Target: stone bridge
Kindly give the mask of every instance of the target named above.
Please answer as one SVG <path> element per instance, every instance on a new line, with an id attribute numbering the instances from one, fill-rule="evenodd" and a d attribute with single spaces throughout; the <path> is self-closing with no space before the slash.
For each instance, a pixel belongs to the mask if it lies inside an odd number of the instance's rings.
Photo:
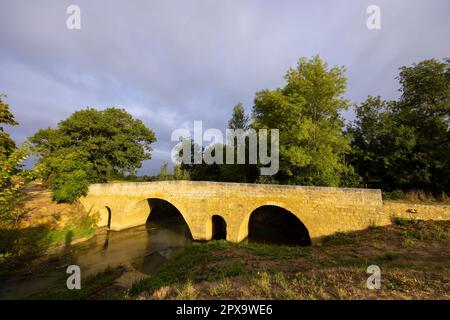
<path id="1" fill-rule="evenodd" d="M 210 240 L 212 236 L 212 219 L 217 215 L 223 218 L 226 224 L 226 240 L 234 242 L 244 240 L 248 235 L 250 215 L 257 209 L 264 206 L 276 206 L 287 210 L 298 218 L 306 227 L 312 240 L 338 232 L 360 230 L 366 228 L 371 224 L 382 225 L 390 223 L 389 215 L 384 212 L 380 190 L 368 189 L 250 184 L 211 182 L 179 181 L 163 181 L 157 182 L 98 184 L 91 185 L 87 196 L 79 199 L 88 212 L 97 212 L 101 215 L 97 226 L 107 226 L 116 231 L 145 224 L 151 212 L 152 199 L 165 200 L 177 208 L 186 222 L 195 240 Z"/>

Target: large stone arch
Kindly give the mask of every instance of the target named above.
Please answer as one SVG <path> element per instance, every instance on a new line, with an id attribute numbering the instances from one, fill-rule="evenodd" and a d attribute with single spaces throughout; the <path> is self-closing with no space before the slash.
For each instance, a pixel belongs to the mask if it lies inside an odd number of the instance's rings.
<path id="1" fill-rule="evenodd" d="M 257 210 L 261 208 L 270 206 L 278 208 L 288 212 L 298 219 L 305 227 L 308 233 L 309 238 L 312 240 L 313 238 L 313 234 L 310 229 L 308 225 L 310 224 L 306 221 L 310 220 L 306 214 L 303 216 L 297 213 L 298 209 L 294 207 L 282 202 L 272 201 L 266 201 L 250 207 L 243 219 L 239 227 L 238 236 L 238 241 L 241 241 L 247 238 L 249 234 L 249 227 L 250 219 L 253 213 Z"/>
<path id="2" fill-rule="evenodd" d="M 134 203 L 130 210 L 129 216 L 131 216 L 135 225 L 142 225 L 146 223 L 147 219 L 151 216 L 152 206 L 152 200 L 156 200 L 163 201 L 173 206 L 180 214 L 187 225 L 190 233 L 193 235 L 194 225 L 190 217 L 183 208 L 182 204 L 178 204 L 174 199 L 167 197 L 154 196 L 150 195 L 145 198 Z"/>

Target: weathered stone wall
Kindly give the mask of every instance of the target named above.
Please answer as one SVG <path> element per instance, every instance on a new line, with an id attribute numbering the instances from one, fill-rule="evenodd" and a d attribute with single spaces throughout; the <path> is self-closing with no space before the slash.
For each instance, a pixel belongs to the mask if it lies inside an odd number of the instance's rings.
<path id="1" fill-rule="evenodd" d="M 227 240 L 237 242 L 248 237 L 248 225 L 251 213 L 258 208 L 265 205 L 279 206 L 291 212 L 299 218 L 307 228 L 313 241 L 321 237 L 335 233 L 365 229 L 371 224 L 380 225 L 390 224 L 392 216 L 416 217 L 420 219 L 450 219 L 449 206 L 434 206 L 387 203 L 383 206 L 380 190 L 342 188 L 292 186 L 184 181 L 163 181 L 161 182 L 102 184 L 91 185 L 88 195 L 80 200 L 87 210 L 100 213 L 99 226 L 107 225 L 109 210 L 111 214 L 111 229 L 119 230 L 145 224 L 151 210 L 148 199 L 156 198 L 168 201 L 180 211 L 188 225 L 195 240 L 209 240 L 212 236 L 212 215 L 219 215 L 225 219 L 227 226 Z M 416 214 L 412 215 L 407 209 L 415 209 Z"/>
<path id="2" fill-rule="evenodd" d="M 383 207 L 383 212 L 387 218 L 396 217 L 406 218 L 410 219 L 413 218 L 421 220 L 450 220 L 450 205 L 446 204 L 425 204 L 405 202 L 391 201 L 385 201 Z"/>
<path id="3" fill-rule="evenodd" d="M 378 223 L 383 223 L 381 194 L 380 190 L 268 185 L 228 183 L 179 181 L 163 181 L 165 182 L 101 184 L 91 185 L 88 195 L 80 200 L 87 210 L 100 213 L 99 227 L 106 225 L 108 220 L 108 208 L 111 213 L 111 229 L 118 230 L 144 224 L 149 215 L 150 209 L 147 199 L 156 198 L 166 200 L 172 204 L 180 211 L 187 223 L 194 238 L 198 240 L 209 240 L 212 236 L 212 226 L 211 219 L 213 215 L 219 215 L 224 218 L 227 224 L 227 239 L 236 242 L 243 240 L 248 236 L 248 223 L 252 212 L 263 205 L 275 205 L 290 211 L 304 223 L 308 230 L 312 239 L 331 234 L 338 231 L 348 231 L 366 228 L 371 222 Z"/>

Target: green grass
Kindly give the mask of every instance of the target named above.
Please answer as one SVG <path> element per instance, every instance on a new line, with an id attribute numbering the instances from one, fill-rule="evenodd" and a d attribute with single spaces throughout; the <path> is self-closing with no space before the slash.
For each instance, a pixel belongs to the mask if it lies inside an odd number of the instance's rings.
<path id="1" fill-rule="evenodd" d="M 221 250 L 231 245 L 225 241 L 212 241 L 205 243 L 195 243 L 189 248 L 166 264 L 153 276 L 135 282 L 130 290 L 130 295 L 135 295 L 145 291 L 152 291 L 160 287 L 178 283 L 185 283 L 188 281 L 196 281 L 220 279 L 227 275 L 233 275 L 242 272 L 243 267 L 235 262 L 230 263 L 226 266 L 218 264 L 217 268 L 205 270 L 202 268 L 208 262 L 215 261 L 211 252 Z"/>
<path id="2" fill-rule="evenodd" d="M 337 232 L 333 234 L 324 238 L 322 242 L 325 244 L 350 244 L 355 242 L 356 241 L 354 237 L 351 235 L 347 233 L 339 232 Z"/>
<path id="3" fill-rule="evenodd" d="M 84 216 L 68 225 L 62 229 L 55 229 L 48 232 L 46 237 L 49 243 L 53 245 L 60 245 L 64 244 L 68 245 L 73 241 L 82 238 L 90 236 L 94 234 L 96 230 L 93 226 L 94 222 L 92 218 L 88 216 Z"/>
<path id="4" fill-rule="evenodd" d="M 166 264 L 154 275 L 139 281 L 135 282 L 130 290 L 130 295 L 136 295 L 143 292 L 151 292 L 160 287 L 175 284 L 186 283 L 190 281 L 194 282 L 220 280 L 241 275 L 251 274 L 253 272 L 245 267 L 239 259 L 234 259 L 228 261 L 219 255 L 214 255 L 213 252 L 218 252 L 233 247 L 250 250 L 255 254 L 271 260 L 288 259 L 292 259 L 311 255 L 311 248 L 307 247 L 293 247 L 253 243 L 243 243 L 235 244 L 221 240 L 204 243 L 195 243 L 174 259 Z"/>
<path id="5" fill-rule="evenodd" d="M 382 258 L 385 260 L 389 260 L 390 261 L 395 259 L 398 255 L 396 253 L 388 251 L 388 252 L 385 253 Z"/>
<path id="6" fill-rule="evenodd" d="M 393 217 L 392 222 L 397 225 L 403 226 L 411 224 L 416 225 L 414 224 L 420 223 L 418 222 L 420 221 L 415 218 L 407 218 L 397 217 Z"/>
<path id="7" fill-rule="evenodd" d="M 244 248 L 253 251 L 256 255 L 264 257 L 270 259 L 281 259 L 286 260 L 309 256 L 311 255 L 311 247 L 290 246 L 269 244 L 253 243 L 248 243 L 242 242 L 236 245 L 240 248 Z"/>
<path id="8" fill-rule="evenodd" d="M 440 226 L 436 225 L 425 229 L 411 230 L 401 230 L 400 234 L 401 234 L 405 247 L 412 246 L 411 244 L 416 240 L 421 241 L 433 240 L 436 241 L 444 241 L 450 239 L 450 233 Z M 415 225 L 418 222 L 414 222 Z"/>

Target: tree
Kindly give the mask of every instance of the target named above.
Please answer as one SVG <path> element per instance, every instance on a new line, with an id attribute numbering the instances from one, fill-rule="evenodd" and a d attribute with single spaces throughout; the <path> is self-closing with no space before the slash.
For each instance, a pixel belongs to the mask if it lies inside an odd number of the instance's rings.
<path id="1" fill-rule="evenodd" d="M 402 186 L 407 185 L 411 188 L 422 189 L 435 193 L 450 192 L 450 69 L 450 59 L 439 60 L 431 59 L 420 62 L 409 67 L 404 66 L 400 68 L 398 79 L 401 85 L 402 94 L 397 106 L 396 112 L 398 123 L 414 130 L 416 140 L 409 160 L 402 173 L 408 172 L 409 179 Z"/>
<path id="2" fill-rule="evenodd" d="M 248 130 L 250 125 L 250 119 L 248 115 L 246 114 L 244 109 L 242 103 L 238 103 L 238 104 L 234 106 L 231 119 L 229 120 L 228 124 L 228 128 L 231 129 L 239 129 Z"/>
<path id="3" fill-rule="evenodd" d="M 191 180 L 191 179 L 190 175 L 188 171 L 182 169 L 181 166 L 182 165 L 176 164 L 174 167 L 174 172 L 173 176 L 175 180 Z"/>
<path id="4" fill-rule="evenodd" d="M 233 146 L 226 144 L 222 145 L 224 158 L 223 163 L 218 165 L 218 173 L 220 181 L 231 182 L 254 182 L 258 176 L 257 168 L 255 164 L 249 164 L 249 141 L 247 133 L 250 128 L 250 117 L 245 112 L 242 103 L 238 103 L 232 110 L 232 115 L 228 123 L 228 129 L 235 130 L 243 130 L 241 131 L 245 136 L 245 164 L 237 164 L 238 142 L 237 137 L 233 137 Z M 227 153 L 233 152 L 234 156 L 234 160 L 233 164 L 229 164 L 225 163 Z"/>
<path id="5" fill-rule="evenodd" d="M 98 182 L 104 182 L 114 176 L 122 176 L 127 173 L 134 174 L 144 160 L 150 159 L 151 143 L 157 141 L 154 133 L 139 120 L 134 118 L 123 109 L 113 108 L 98 110 L 88 108 L 74 113 L 67 119 L 59 123 L 56 129 L 42 129 L 29 139 L 33 146 L 33 151 L 38 157 L 37 162 L 42 168 L 44 177 L 52 188 L 55 200 L 72 202 L 81 195 L 86 194 L 89 183 Z"/>
<path id="6" fill-rule="evenodd" d="M 339 112 L 348 108 L 348 101 L 343 98 L 347 83 L 343 66 L 330 68 L 318 55 L 310 59 L 300 58 L 296 69 L 291 68 L 285 75 L 286 85 L 282 88 L 271 90 L 263 90 L 256 93 L 253 110 L 254 122 L 252 126 L 257 129 L 280 129 L 280 169 L 276 177 L 279 182 L 292 184 L 339 186 L 341 177 L 348 169 L 343 159 L 344 154 L 350 150 L 349 139 L 342 134 L 343 122 L 340 117 Z"/>
<path id="7" fill-rule="evenodd" d="M 420 189 L 437 194 L 450 191 L 450 120 L 450 60 L 439 61 L 432 59 L 420 62 L 409 67 L 401 67 L 398 79 L 400 83 L 402 95 L 398 101 L 382 101 L 380 97 L 375 98 L 370 97 L 363 103 L 356 107 L 356 119 L 347 129 L 352 136 L 352 148 L 351 161 L 368 186 L 380 188 L 390 191 L 397 189 L 407 191 L 413 189 Z"/>
<path id="8" fill-rule="evenodd" d="M 395 113 L 396 105 L 396 101 L 385 101 L 378 97 L 373 97 L 369 96 L 365 102 L 355 106 L 356 119 L 349 126 L 347 131 L 352 137 L 352 149 L 349 156 L 350 162 L 362 178 L 364 186 L 380 188 L 387 190 L 396 189 L 399 185 L 409 183 L 406 175 L 401 175 L 400 172 L 404 172 L 415 144 L 415 134 L 412 128 L 398 123 Z"/>
<path id="9" fill-rule="evenodd" d="M 0 94 L 0 154 L 6 156 L 10 155 L 14 151 L 16 147 L 15 142 L 11 139 L 9 134 L 4 131 L 3 125 L 10 125 L 14 126 L 18 124 L 15 120 L 13 115 L 9 109 L 9 105 L 2 99 L 7 97 L 5 94 Z"/>
<path id="10" fill-rule="evenodd" d="M 81 196 L 86 195 L 90 182 L 92 181 L 90 177 L 93 171 L 93 167 L 92 163 L 88 161 L 89 157 L 88 153 L 85 151 L 74 150 L 63 155 L 55 156 L 47 158 L 44 169 L 48 171 L 47 181 L 49 186 L 53 191 L 53 199 L 59 202 L 73 202 Z"/>
<path id="11" fill-rule="evenodd" d="M 166 162 L 161 166 L 160 173 L 158 175 L 158 180 L 164 181 L 165 180 L 171 180 L 170 177 L 168 166 L 168 163 Z"/>
<path id="12" fill-rule="evenodd" d="M 17 125 L 18 123 L 14 120 L 14 116 L 9 109 L 9 105 L 1 99 L 7 96 L 0 93 L 0 224 L 4 224 L 8 225 L 13 222 L 17 222 L 21 212 L 16 208 L 14 208 L 14 204 L 20 195 L 20 188 L 34 177 L 34 172 L 21 169 L 21 163 L 29 156 L 29 147 L 26 143 L 17 148 L 14 141 L 10 138 L 9 134 L 4 131 L 3 125 Z"/>

